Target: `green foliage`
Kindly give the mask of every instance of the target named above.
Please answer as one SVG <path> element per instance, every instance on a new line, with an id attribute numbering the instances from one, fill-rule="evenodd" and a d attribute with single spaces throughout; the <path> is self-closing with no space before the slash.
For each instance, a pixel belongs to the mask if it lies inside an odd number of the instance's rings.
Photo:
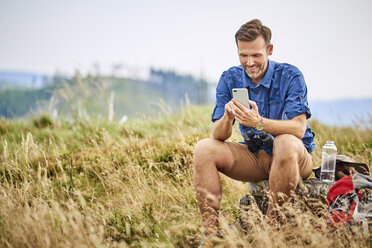
<path id="1" fill-rule="evenodd" d="M 34 126 L 38 128 L 44 128 L 48 127 L 53 128 L 53 121 L 49 115 L 47 114 L 43 114 L 38 118 L 34 118 L 33 121 Z"/>
<path id="2" fill-rule="evenodd" d="M 11 118 L 25 115 L 31 111 L 37 108 L 38 101 L 51 99 L 50 98 L 52 94 L 51 91 L 47 88 L 43 89 L 39 89 L 35 90 L 29 89 L 14 89 L 0 90 L 0 116 L 7 118 Z"/>

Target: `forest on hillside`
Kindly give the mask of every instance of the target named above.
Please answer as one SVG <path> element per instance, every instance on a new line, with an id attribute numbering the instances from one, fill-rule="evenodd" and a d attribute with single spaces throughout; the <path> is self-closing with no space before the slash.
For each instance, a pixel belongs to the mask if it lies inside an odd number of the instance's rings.
<path id="1" fill-rule="evenodd" d="M 91 75 L 83 76 L 78 72 L 71 77 L 56 75 L 49 80 L 42 88 L 10 87 L 0 87 L 0 116 L 7 118 L 15 118 L 29 116 L 37 113 L 46 112 L 53 115 L 59 114 L 68 115 L 75 115 L 74 111 L 81 115 L 91 112 L 99 112 L 103 116 L 107 116 L 109 111 L 114 111 L 114 118 L 117 119 L 125 115 L 132 116 L 145 113 L 150 114 L 164 108 L 170 111 L 177 111 L 188 104 L 210 104 L 212 100 L 208 98 L 208 84 L 205 80 L 196 78 L 192 76 L 179 74 L 174 71 L 170 71 L 151 69 L 149 78 L 146 80 L 109 76 Z M 9 85 L 9 83 L 3 82 L 3 85 Z"/>

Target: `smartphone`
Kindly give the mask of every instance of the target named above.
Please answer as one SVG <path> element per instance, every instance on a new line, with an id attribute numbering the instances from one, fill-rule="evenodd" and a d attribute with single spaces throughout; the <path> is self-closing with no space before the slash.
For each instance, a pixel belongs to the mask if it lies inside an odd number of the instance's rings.
<path id="1" fill-rule="evenodd" d="M 239 101 L 239 102 L 245 106 L 245 107 L 250 108 L 250 106 L 248 102 L 249 98 L 248 92 L 247 88 L 234 88 L 232 89 L 233 99 L 235 99 Z"/>

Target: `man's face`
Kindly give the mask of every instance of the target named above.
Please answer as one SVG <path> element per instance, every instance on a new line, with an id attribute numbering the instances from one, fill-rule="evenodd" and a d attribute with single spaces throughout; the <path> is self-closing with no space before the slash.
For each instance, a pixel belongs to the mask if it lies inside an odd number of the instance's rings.
<path id="1" fill-rule="evenodd" d="M 251 41 L 242 41 L 238 40 L 238 47 L 239 59 L 241 64 L 248 75 L 252 80 L 256 84 L 258 84 L 264 75 L 266 71 L 268 63 L 268 56 L 272 54 L 273 47 L 271 43 L 268 48 L 263 37 L 259 35 L 255 40 Z"/>

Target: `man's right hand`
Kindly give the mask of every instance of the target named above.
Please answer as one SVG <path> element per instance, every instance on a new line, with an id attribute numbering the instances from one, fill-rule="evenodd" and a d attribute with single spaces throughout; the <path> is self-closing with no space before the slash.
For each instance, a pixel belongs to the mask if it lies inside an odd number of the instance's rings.
<path id="1" fill-rule="evenodd" d="M 235 118 L 234 103 L 231 101 L 229 101 L 225 106 L 225 114 L 227 118 L 228 116 L 228 120 L 229 118 L 230 120 Z"/>
<path id="2" fill-rule="evenodd" d="M 224 115 L 221 119 L 217 120 L 213 123 L 212 130 L 212 137 L 219 140 L 224 141 L 230 137 L 232 133 L 232 127 L 233 121 L 235 117 L 235 112 L 233 107 L 234 103 L 231 101 L 225 105 L 225 111 Z"/>

